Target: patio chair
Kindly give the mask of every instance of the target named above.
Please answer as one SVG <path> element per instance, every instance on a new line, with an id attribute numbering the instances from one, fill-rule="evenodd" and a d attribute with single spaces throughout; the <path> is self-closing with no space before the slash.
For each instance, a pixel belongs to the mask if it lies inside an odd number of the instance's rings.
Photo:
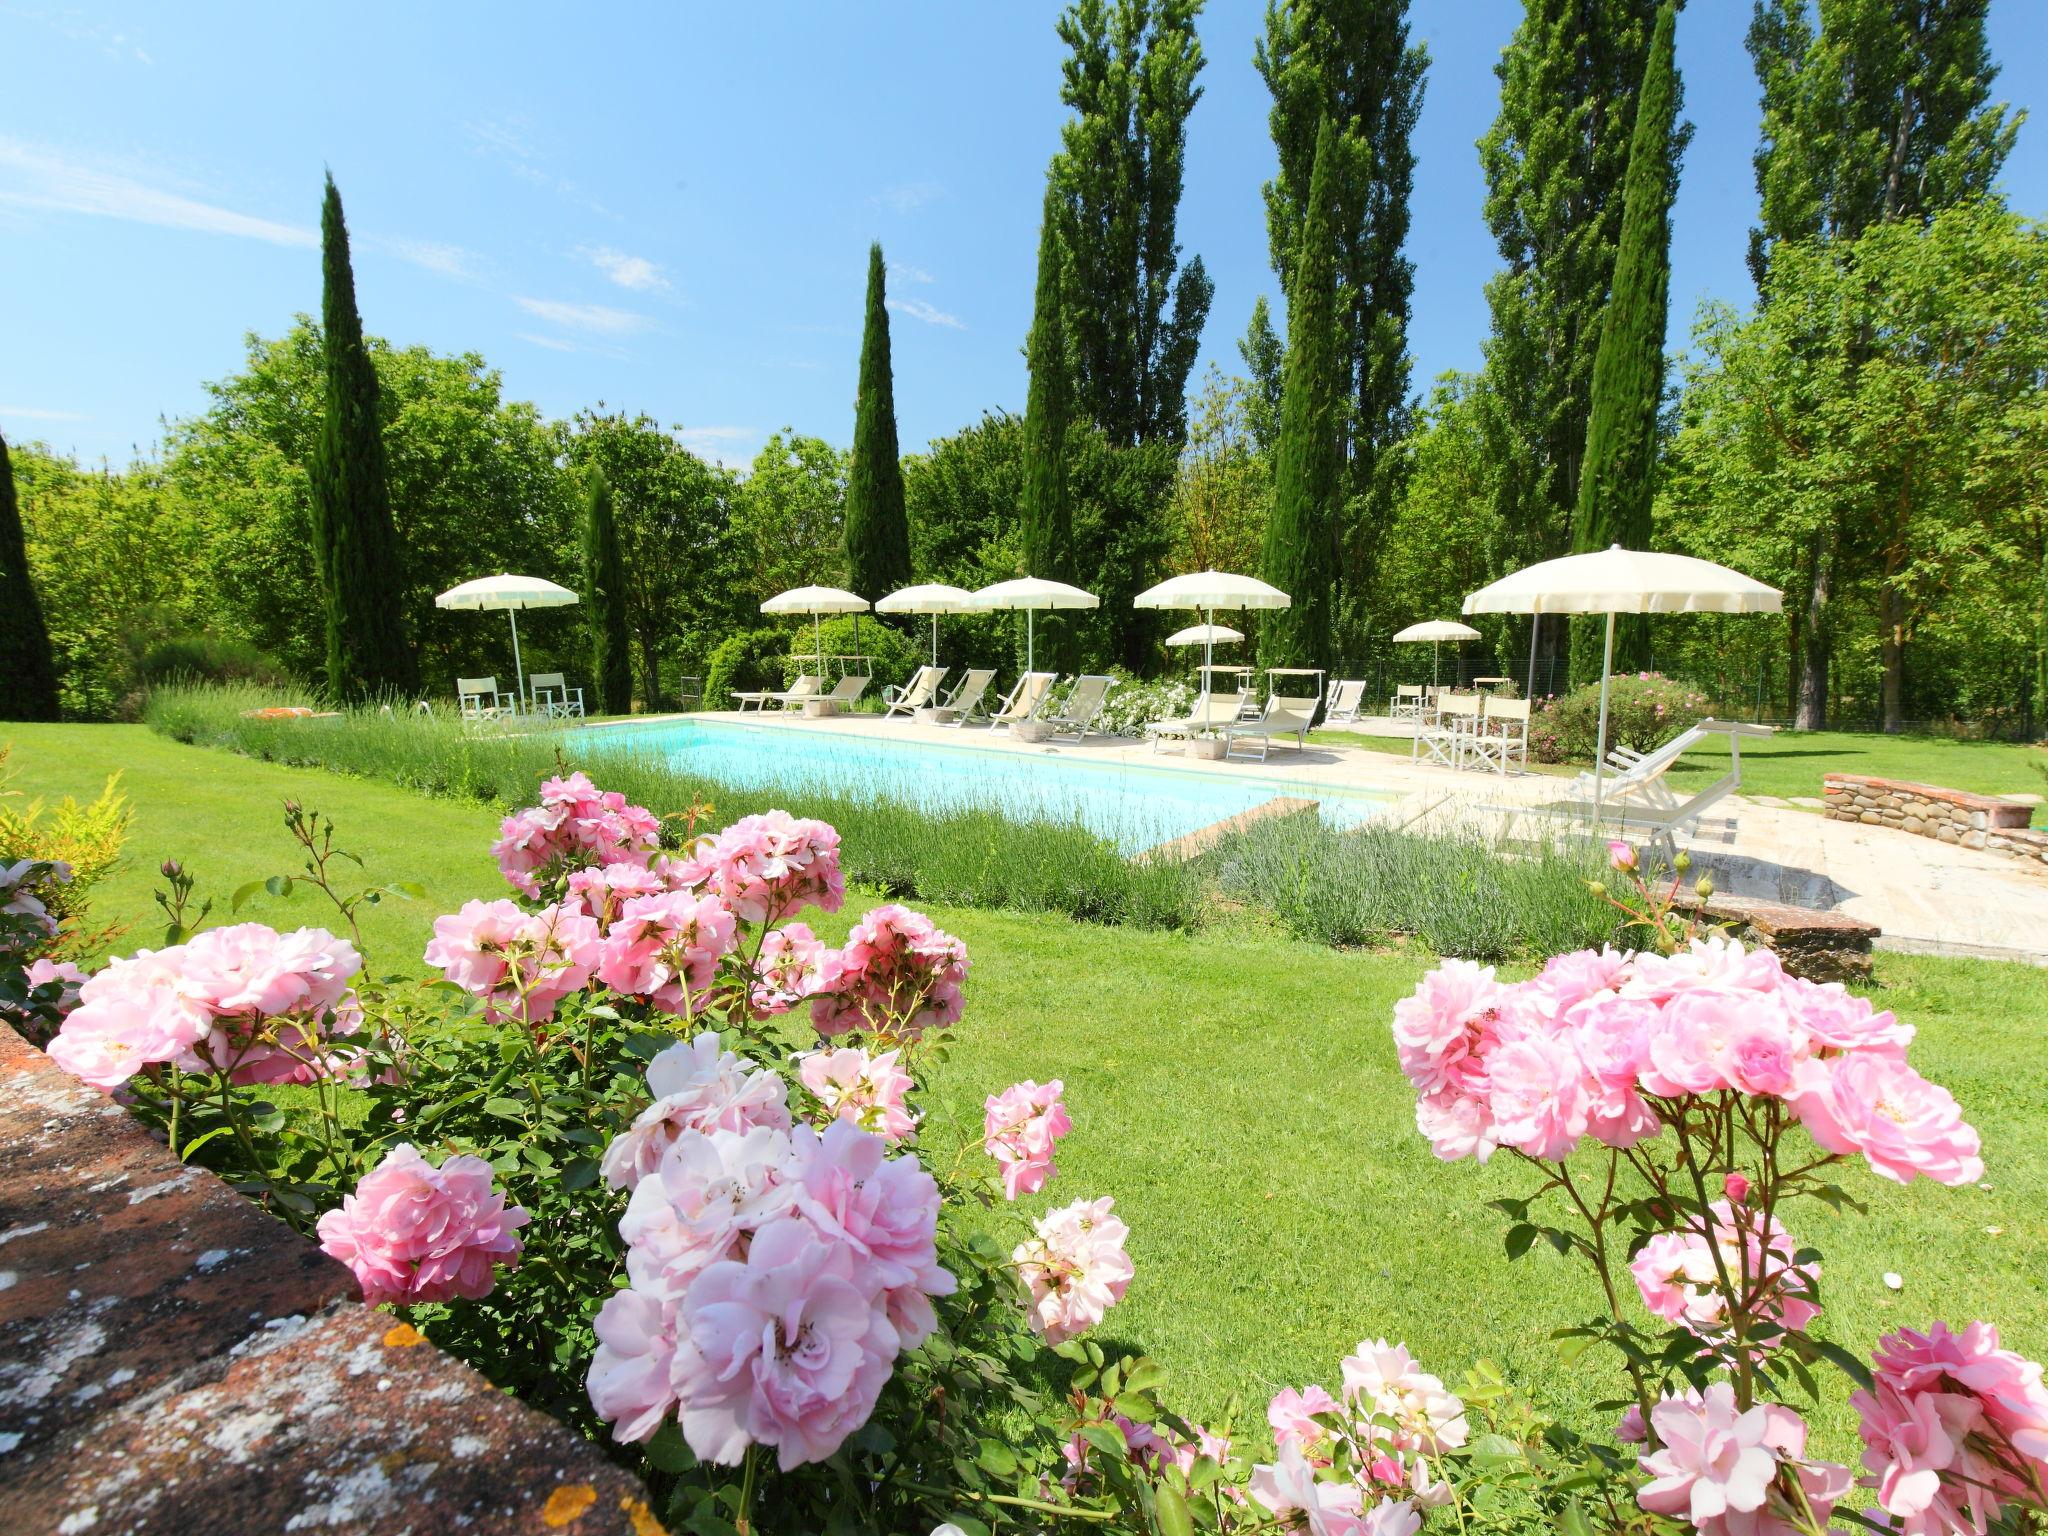
<path id="1" fill-rule="evenodd" d="M 1741 788 L 1740 742 L 1774 735 L 1771 727 L 1707 719 L 1667 741 L 1622 772 L 1611 777 L 1581 773 L 1557 800 L 1531 808 L 1538 814 L 1559 817 L 1575 823 L 1590 822 L 1596 837 L 1607 827 L 1645 832 L 1647 843 L 1675 863 L 1677 833 L 1696 828 L 1705 812 Z M 1713 734 L 1728 737 L 1730 770 L 1712 784 L 1681 800 L 1663 780 L 1682 754 Z"/>
<path id="2" fill-rule="evenodd" d="M 823 712 L 830 714 L 852 711 L 872 679 L 868 674 L 851 673 L 842 676 L 829 692 L 825 693 L 817 701 L 830 707 Z"/>
<path id="3" fill-rule="evenodd" d="M 1530 705 L 1527 699 L 1510 699 L 1487 698 L 1477 729 L 1467 745 L 1467 766 L 1496 767 L 1503 778 L 1517 759 L 1526 773 L 1529 735 Z"/>
<path id="4" fill-rule="evenodd" d="M 1342 680 L 1331 683 L 1325 721 L 1335 723 L 1356 723 L 1360 718 L 1365 686 L 1364 680 Z"/>
<path id="5" fill-rule="evenodd" d="M 534 712 L 546 718 L 582 718 L 585 714 L 582 689 L 569 687 L 562 672 L 532 674 L 528 680 Z"/>
<path id="6" fill-rule="evenodd" d="M 1257 761 L 1265 761 L 1272 739 L 1277 736 L 1295 735 L 1298 750 L 1305 750 L 1306 736 L 1314 723 L 1318 699 L 1315 695 L 1288 695 L 1276 693 L 1268 698 L 1263 714 L 1255 722 L 1235 721 L 1224 729 L 1226 757 L 1249 759 L 1252 754 L 1235 751 L 1235 744 L 1241 736 L 1258 744 Z"/>
<path id="7" fill-rule="evenodd" d="M 1186 717 L 1152 722 L 1145 727 L 1153 751 L 1158 752 L 1162 740 L 1169 738 L 1187 739 L 1205 731 L 1223 731 L 1238 720 L 1241 711 L 1251 697 L 1251 688 L 1242 688 L 1230 693 L 1206 691 L 1199 696 Z"/>
<path id="8" fill-rule="evenodd" d="M 1017 684 L 998 710 L 988 718 L 989 729 L 1005 728 L 1020 721 L 1035 718 L 1058 674 L 1051 672 L 1025 672 L 1019 679 Z"/>
<path id="9" fill-rule="evenodd" d="M 939 713 L 953 717 L 940 722 L 954 728 L 962 727 L 977 717 L 986 717 L 981 703 L 996 674 L 993 669 L 969 669 L 951 695 L 938 703 Z"/>
<path id="10" fill-rule="evenodd" d="M 1426 761 L 1455 769 L 1462 766 L 1469 738 L 1477 732 L 1481 706 L 1480 696 L 1445 693 L 1439 696 L 1433 719 L 1426 719 L 1417 732 L 1411 748 L 1411 761 Z"/>
<path id="11" fill-rule="evenodd" d="M 1045 716 L 1045 723 L 1053 727 L 1051 739 L 1081 742 L 1092 732 L 1093 723 L 1104 707 L 1108 691 L 1117 679 L 1103 675 L 1082 675 L 1077 680 L 1073 691 L 1063 707 L 1056 713 Z"/>
<path id="12" fill-rule="evenodd" d="M 916 710 L 932 706 L 934 696 L 948 669 L 940 666 L 921 666 L 909 682 L 899 687 L 892 686 L 884 690 L 885 719 L 899 713 L 914 714 Z"/>
<path id="13" fill-rule="evenodd" d="M 464 721 L 478 722 L 514 717 L 518 714 L 518 696 L 498 689 L 496 676 L 457 679 L 458 711 Z"/>
<path id="14" fill-rule="evenodd" d="M 678 678 L 678 708 L 686 712 L 697 708 L 703 701 L 703 685 L 704 679 L 702 675 L 686 675 Z"/>
<path id="15" fill-rule="evenodd" d="M 1389 718 L 1396 721 L 1405 720 L 1419 723 L 1425 711 L 1426 698 L 1424 685 L 1398 685 L 1389 706 Z"/>
<path id="16" fill-rule="evenodd" d="M 748 703 L 753 703 L 757 711 L 765 710 L 766 704 L 773 702 L 785 710 L 793 703 L 801 704 L 803 700 L 819 697 L 823 682 L 821 676 L 810 674 L 800 674 L 788 690 L 734 691 L 732 696 L 739 701 L 739 711 L 744 712 Z"/>

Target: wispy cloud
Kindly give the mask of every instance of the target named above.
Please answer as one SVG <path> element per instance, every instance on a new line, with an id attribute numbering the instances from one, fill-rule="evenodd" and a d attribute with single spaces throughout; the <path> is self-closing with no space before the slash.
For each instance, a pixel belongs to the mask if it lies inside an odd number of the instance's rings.
<path id="1" fill-rule="evenodd" d="M 959 317 L 939 309 L 924 300 L 913 298 L 890 298 L 886 302 L 889 309 L 927 324 L 965 331 L 968 327 Z"/>
<path id="2" fill-rule="evenodd" d="M 611 210 L 588 195 L 573 181 L 556 173 L 547 163 L 548 157 L 531 141 L 524 118 L 509 120 L 476 120 L 464 124 L 473 153 L 494 159 L 513 176 L 608 217 L 617 217 Z"/>
<path id="3" fill-rule="evenodd" d="M 603 343 L 588 342 L 564 337 L 530 332 L 516 332 L 514 338 L 551 351 L 562 353 L 594 355 L 617 360 L 626 360 L 631 355 L 619 347 Z"/>
<path id="4" fill-rule="evenodd" d="M 0 418 L 9 418 L 53 422 L 83 421 L 89 419 L 84 413 L 47 408 L 0 404 Z"/>
<path id="5" fill-rule="evenodd" d="M 20 140 L 0 137 L 0 202 L 158 226 L 258 240 L 281 246 L 310 247 L 318 243 L 315 229 L 257 217 L 190 197 L 101 164 L 90 163 Z"/>
<path id="6" fill-rule="evenodd" d="M 375 246 L 424 269 L 461 281 L 477 281 L 481 275 L 481 259 L 477 254 L 459 246 L 434 241 L 414 240 L 398 237 L 381 237 L 372 242 Z"/>
<path id="7" fill-rule="evenodd" d="M 672 287 L 662 268 L 647 258 L 631 255 L 608 246 L 579 246 L 575 253 L 587 260 L 616 285 L 633 291 L 650 292 L 666 292 Z"/>
<path id="8" fill-rule="evenodd" d="M 728 425 L 681 428 L 676 437 L 693 452 L 727 468 L 744 468 L 751 462 L 752 454 L 738 450 L 740 446 L 758 443 L 765 436 L 759 429 Z"/>
<path id="9" fill-rule="evenodd" d="M 890 262 L 887 269 L 890 278 L 926 285 L 934 283 L 935 279 L 931 274 L 918 267 L 903 263 Z"/>
<path id="10" fill-rule="evenodd" d="M 912 183 L 901 183 L 884 188 L 870 197 L 870 202 L 886 207 L 900 215 L 912 212 L 945 195 L 945 188 L 935 181 L 921 181 Z"/>
<path id="11" fill-rule="evenodd" d="M 111 25 L 89 19 L 76 10 L 32 7 L 8 7 L 3 14 L 16 19 L 43 25 L 69 40 L 94 47 L 111 57 L 127 59 L 151 66 L 154 60 L 136 36 Z"/>
<path id="12" fill-rule="evenodd" d="M 529 313 L 546 321 L 572 329 L 614 336 L 633 334 L 650 328 L 654 321 L 643 314 L 602 305 L 514 296 L 517 304 Z"/>

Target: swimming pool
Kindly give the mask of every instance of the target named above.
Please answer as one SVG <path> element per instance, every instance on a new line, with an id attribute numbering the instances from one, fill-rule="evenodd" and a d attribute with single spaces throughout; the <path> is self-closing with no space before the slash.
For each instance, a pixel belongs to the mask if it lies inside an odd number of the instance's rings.
<path id="1" fill-rule="evenodd" d="M 1093 759 L 1054 748 L 1027 753 L 975 745 L 889 739 L 821 727 L 769 726 L 691 719 L 638 727 L 609 727 L 583 732 L 580 743 L 596 750 L 658 754 L 676 769 L 740 789 L 771 787 L 887 796 L 919 805 L 997 807 L 1018 820 L 1075 820 L 1129 852 L 1141 851 L 1287 794 L 1314 798 L 1330 823 L 1354 827 L 1385 808 L 1394 796 L 1305 784 L 1280 774 L 1223 772 Z"/>

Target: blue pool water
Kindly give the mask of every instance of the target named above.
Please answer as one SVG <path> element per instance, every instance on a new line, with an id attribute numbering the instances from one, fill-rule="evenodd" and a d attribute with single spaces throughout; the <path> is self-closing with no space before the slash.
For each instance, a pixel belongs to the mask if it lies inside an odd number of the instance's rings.
<path id="1" fill-rule="evenodd" d="M 888 796 L 922 806 L 996 806 L 1019 820 L 1075 820 L 1132 853 L 1199 829 L 1283 794 L 1316 798 L 1327 822 L 1355 826 L 1385 807 L 1391 796 L 1305 784 L 1284 773 L 1289 747 L 1279 747 L 1257 773 L 1176 768 L 1164 754 L 1157 765 L 1120 763 L 1051 746 L 1028 753 L 975 745 L 972 733 L 957 745 L 881 739 L 838 731 L 831 726 L 757 726 L 695 719 L 646 726 L 595 729 L 582 738 L 592 748 L 659 754 L 677 769 L 744 790 L 768 785 Z"/>

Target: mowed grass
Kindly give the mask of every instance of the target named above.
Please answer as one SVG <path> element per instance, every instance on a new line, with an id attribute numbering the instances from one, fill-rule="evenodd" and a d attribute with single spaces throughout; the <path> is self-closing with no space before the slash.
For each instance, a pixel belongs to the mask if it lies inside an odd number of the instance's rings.
<path id="1" fill-rule="evenodd" d="M 981 1097 L 1023 1077 L 1064 1079 L 1076 1129 L 1059 1149 L 1059 1175 L 1045 1193 L 981 1218 L 1006 1234 L 1053 1204 L 1109 1193 L 1130 1225 L 1138 1278 L 1103 1330 L 1107 1338 L 1156 1353 L 1173 1371 L 1175 1402 L 1209 1417 L 1240 1396 L 1252 1434 L 1270 1390 L 1315 1379 L 1335 1386 L 1337 1359 L 1364 1336 L 1404 1340 L 1448 1380 L 1488 1357 L 1554 1410 L 1591 1424 L 1590 1404 L 1617 1393 L 1619 1377 L 1598 1355 L 1562 1370 L 1548 1334 L 1592 1310 L 1586 1274 L 1542 1247 L 1514 1265 L 1501 1257 L 1502 1218 L 1483 1204 L 1533 1183 L 1511 1160 L 1441 1165 L 1418 1136 L 1387 1028 L 1391 1008 L 1430 961 L 1419 954 L 1334 951 L 1231 920 L 1192 935 L 1101 927 L 1054 916 L 931 908 L 971 949 L 968 1009 L 953 1058 L 931 1074 L 925 1154 L 940 1163 L 979 1129 Z M 1879 1000 L 1919 1027 L 1917 1065 L 1953 1090 L 1984 1135 L 1989 1182 L 1978 1189 L 1897 1188 L 1852 1165 L 1840 1177 L 1869 1214 L 1796 1210 L 1792 1230 L 1827 1253 L 1825 1334 L 1860 1351 L 1891 1326 L 1986 1316 L 2032 1358 L 2048 1352 L 2048 1069 L 2038 1045 L 2048 972 L 1998 964 L 1883 956 Z M 489 813 L 391 788 L 184 747 L 123 727 L 13 727 L 15 787 L 48 796 L 90 793 L 117 766 L 139 811 L 128 866 L 103 886 L 94 916 L 134 922 L 133 940 L 154 942 L 148 895 L 161 857 L 185 858 L 214 892 L 287 865 L 277 804 L 287 793 L 337 815 L 373 877 L 421 880 L 429 900 L 380 908 L 365 925 L 378 971 L 415 971 L 431 918 L 469 896 L 501 893 L 486 847 L 495 824 Z M 1851 1450 L 1844 1388 L 1832 1388 L 1823 1441 L 1837 1455 Z M 250 912 L 276 923 L 324 921 L 311 904 L 260 899 Z M 837 937 L 868 895 L 820 930 Z M 1905 1278 L 1897 1294 L 1882 1284 L 1887 1269 Z"/>

